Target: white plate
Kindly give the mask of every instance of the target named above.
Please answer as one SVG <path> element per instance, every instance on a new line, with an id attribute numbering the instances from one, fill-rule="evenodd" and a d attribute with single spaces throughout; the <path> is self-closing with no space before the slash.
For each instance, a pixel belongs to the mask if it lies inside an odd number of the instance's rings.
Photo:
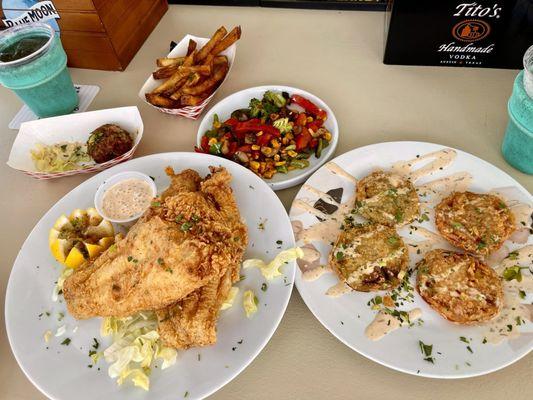
<path id="1" fill-rule="evenodd" d="M 283 267 L 284 275 L 268 283 L 267 291 L 260 290 L 264 279 L 257 268 L 240 272 L 247 277 L 238 284 L 241 290 L 232 308 L 221 312 L 218 328 L 218 342 L 215 346 L 179 352 L 177 364 L 164 371 L 154 369 L 150 378 L 151 389 L 148 393 L 127 383 L 119 388 L 113 379 L 108 378 L 106 361 L 100 360 L 98 364 L 101 370 L 86 368 L 90 361 L 88 355 L 93 337 L 99 338 L 100 318 L 76 322 L 68 313 L 64 303 L 53 303 L 51 297 L 60 269 L 48 250 L 48 231 L 58 217 L 74 209 L 92 206 L 94 193 L 102 182 L 118 172 L 132 170 L 142 172 L 153 177 L 160 191 L 170 183 L 163 169 L 170 164 L 176 171 L 191 167 L 205 177 L 209 165 L 223 165 L 233 176 L 232 186 L 242 215 L 249 229 L 249 243 L 245 258 L 271 259 L 280 251 L 278 247 L 289 248 L 295 246 L 292 230 L 285 210 L 278 198 L 260 178 L 237 164 L 220 158 L 192 153 L 162 153 L 139 158 L 119 165 L 91 178 L 70 192 L 45 214 L 33 230 L 22 247 L 13 267 L 7 288 L 5 312 L 7 332 L 13 352 L 21 368 L 36 387 L 52 399 L 60 400 L 79 399 L 181 399 L 187 391 L 190 399 L 202 398 L 216 391 L 237 376 L 259 353 L 268 342 L 282 318 L 291 294 L 295 270 L 294 261 Z M 246 318 L 242 305 L 242 292 L 251 288 L 260 300 L 258 312 L 250 319 Z M 57 338 L 52 337 L 48 345 L 43 339 L 44 332 L 50 329 L 54 333 L 59 325 L 56 318 L 58 312 L 66 312 L 67 335 Z M 66 336 L 73 340 L 68 347 L 59 344 Z M 51 317 L 37 316 L 47 311 L 52 313 Z M 258 224 L 265 221 L 263 230 L 258 229 Z M 282 247 L 275 243 L 279 240 L 283 241 Z M 79 327 L 76 333 L 71 333 L 75 326 Z"/>
<path id="2" fill-rule="evenodd" d="M 200 146 L 201 140 L 205 132 L 212 128 L 213 118 L 214 114 L 218 115 L 221 121 L 228 119 L 233 111 L 243 108 L 247 108 L 251 99 L 256 98 L 261 99 L 266 91 L 288 92 L 289 95 L 298 94 L 308 99 L 320 108 L 327 112 L 327 118 L 325 126 L 332 134 L 332 139 L 329 145 L 322 153 L 321 157 L 318 160 L 314 155 L 309 158 L 310 164 L 308 168 L 300 170 L 294 170 L 286 174 L 276 173 L 273 178 L 264 181 L 274 190 L 279 190 L 287 188 L 303 183 L 310 175 L 331 158 L 337 146 L 339 133 L 337 121 L 333 112 L 326 103 L 316 96 L 303 90 L 286 86 L 268 85 L 242 90 L 231 95 L 222 100 L 209 110 L 202 120 L 197 133 L 197 145 Z"/>
<path id="3" fill-rule="evenodd" d="M 333 273 L 328 273 L 313 281 L 303 280 L 301 271 L 296 272 L 296 286 L 304 301 L 315 316 L 335 337 L 354 350 L 374 361 L 396 370 L 416 375 L 438 378 L 461 378 L 485 374 L 502 368 L 516 361 L 533 350 L 533 335 L 530 324 L 521 328 L 527 331 L 517 338 L 497 345 L 481 344 L 485 327 L 467 327 L 452 324 L 446 321 L 430 308 L 416 292 L 414 302 L 404 309 L 422 308 L 423 325 L 410 328 L 405 327 L 387 335 L 379 341 L 370 341 L 364 334 L 365 327 L 372 321 L 376 313 L 366 303 L 378 293 L 351 292 L 335 299 L 324 293 L 339 281 Z M 444 149 L 441 145 L 417 142 L 392 142 L 371 145 L 355 149 L 336 158 L 331 161 L 359 180 L 377 168 L 389 169 L 394 162 L 413 159 L 417 156 Z M 421 179 L 422 183 L 463 171 L 468 172 L 474 177 L 469 189 L 475 192 L 487 192 L 494 188 L 515 187 L 516 196 L 531 204 L 532 196 L 518 183 L 505 173 L 488 163 L 467 153 L 457 150 L 457 157 L 451 165 L 429 177 Z M 334 175 L 328 167 L 328 163 L 309 178 L 294 200 L 313 204 L 319 197 L 305 188 L 309 185 L 324 192 L 337 188 L 344 188 L 342 199 L 343 203 L 354 194 L 354 184 L 338 175 Z M 290 213 L 292 222 L 302 221 L 305 228 L 318 222 L 317 218 L 293 203 Z M 434 364 L 424 361 L 419 346 L 418 340 L 433 345 Z M 323 243 L 313 242 L 322 255 L 320 262 L 326 264 L 326 258 L 331 246 Z M 473 354 L 466 349 L 467 344 L 459 340 L 460 335 L 473 339 L 470 344 Z M 408 227 L 404 227 L 399 233 L 406 239 L 411 238 Z M 432 216 L 431 221 L 423 224 L 426 228 L 436 232 Z M 530 304 L 533 299 L 531 292 L 523 303 Z M 412 284 L 416 277 L 416 271 L 411 278 Z M 533 243 L 533 237 L 529 235 L 529 244 Z M 513 249 L 524 245 L 510 245 Z M 418 261 L 412 257 L 410 265 Z"/>

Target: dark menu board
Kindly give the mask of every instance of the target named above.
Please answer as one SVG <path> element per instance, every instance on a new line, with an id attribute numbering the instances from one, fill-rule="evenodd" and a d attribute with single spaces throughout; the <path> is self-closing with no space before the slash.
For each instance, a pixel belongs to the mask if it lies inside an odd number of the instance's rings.
<path id="1" fill-rule="evenodd" d="M 355 10 L 385 10 L 387 1 L 385 0 L 169 0 L 169 4 L 193 4 L 216 5 L 247 6 L 279 7 L 290 8 L 332 9 Z"/>
<path id="2" fill-rule="evenodd" d="M 388 19 L 388 32 L 384 60 L 385 64 L 422 65 L 469 67 L 484 67 L 522 69 L 522 57 L 529 46 L 533 45 L 533 0 L 483 0 L 466 2 L 458 0 L 395 0 L 389 2 Z"/>

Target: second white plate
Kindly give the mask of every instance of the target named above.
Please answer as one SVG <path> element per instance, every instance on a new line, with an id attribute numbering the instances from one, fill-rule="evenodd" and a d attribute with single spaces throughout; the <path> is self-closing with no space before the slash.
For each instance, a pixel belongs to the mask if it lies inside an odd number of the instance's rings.
<path id="1" fill-rule="evenodd" d="M 370 359 L 388 367 L 411 374 L 437 378 L 461 378 L 485 374 L 502 368 L 516 361 L 530 352 L 533 348 L 532 324 L 527 322 L 519 326 L 512 322 L 512 329 L 523 331 L 519 337 L 494 345 L 482 341 L 488 326 L 462 326 L 449 323 L 428 306 L 415 290 L 413 302 L 404 304 L 404 309 L 421 308 L 423 322 L 420 326 L 416 323 L 410 328 L 404 327 L 388 334 L 379 341 L 371 341 L 365 335 L 365 330 L 377 313 L 368 302 L 380 293 L 348 292 L 336 298 L 326 295 L 327 291 L 338 283 L 335 273 L 326 273 L 312 281 L 303 279 L 301 270 L 296 272 L 296 285 L 303 299 L 316 318 L 335 336 L 349 347 Z M 390 169 L 395 162 L 413 160 L 410 167 L 420 170 L 430 163 L 431 158 L 420 162 L 424 155 L 445 149 L 442 145 L 418 142 L 392 142 L 376 144 L 355 149 L 336 158 L 312 175 L 296 196 L 290 214 L 295 232 L 319 224 L 314 207 L 319 197 L 331 203 L 331 199 L 320 193 L 329 192 L 334 198 L 341 195 L 343 204 L 353 197 L 355 179 L 360 179 L 376 169 Z M 455 159 L 447 166 L 437 167 L 433 173 L 419 180 L 418 185 L 454 174 L 469 173 L 473 178 L 468 190 L 484 193 L 500 187 L 518 202 L 532 204 L 532 196 L 518 183 L 496 167 L 470 154 L 457 150 L 449 149 L 451 154 L 455 153 Z M 428 220 L 421 224 L 413 223 L 414 228 L 404 227 L 399 232 L 407 243 L 414 238 L 417 226 L 436 232 L 431 212 Z M 331 243 L 336 240 L 336 236 L 320 240 L 313 240 L 312 244 L 320 253 L 320 265 L 326 265 Z M 432 346 L 433 363 L 424 360 L 419 341 Z M 526 245 L 507 241 L 506 245 L 512 250 Z M 411 269 L 424 252 L 417 256 L 415 250 L 415 256 L 411 255 Z M 528 293 L 522 304 L 531 304 L 533 293 Z M 415 271 L 410 278 L 413 285 L 416 277 Z M 532 218 L 528 217 L 524 223 L 529 226 Z M 533 244 L 533 236 L 529 235 L 529 245 Z M 297 244 L 303 246 L 303 241 L 298 239 Z M 342 223 L 342 216 L 338 222 Z"/>

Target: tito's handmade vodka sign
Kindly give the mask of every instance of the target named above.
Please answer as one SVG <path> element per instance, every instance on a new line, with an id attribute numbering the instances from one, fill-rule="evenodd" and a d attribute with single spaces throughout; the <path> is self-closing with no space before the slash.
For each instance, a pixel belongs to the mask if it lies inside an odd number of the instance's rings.
<path id="1" fill-rule="evenodd" d="M 482 0 L 476 1 L 440 0 L 395 0 L 390 2 L 387 16 L 388 34 L 384 59 L 385 64 L 430 65 L 472 67 L 521 68 L 523 55 L 527 48 L 533 44 L 533 0 Z"/>

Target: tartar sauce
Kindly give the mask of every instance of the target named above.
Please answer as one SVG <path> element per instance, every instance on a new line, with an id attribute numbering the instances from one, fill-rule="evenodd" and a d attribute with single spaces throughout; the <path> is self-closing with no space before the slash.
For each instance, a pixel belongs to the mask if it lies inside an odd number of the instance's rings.
<path id="1" fill-rule="evenodd" d="M 102 210 L 107 218 L 118 220 L 125 220 L 139 215 L 145 211 L 150 205 L 153 195 L 151 187 L 147 182 L 140 179 L 127 179 L 117 183 L 105 191 L 102 200 Z"/>

